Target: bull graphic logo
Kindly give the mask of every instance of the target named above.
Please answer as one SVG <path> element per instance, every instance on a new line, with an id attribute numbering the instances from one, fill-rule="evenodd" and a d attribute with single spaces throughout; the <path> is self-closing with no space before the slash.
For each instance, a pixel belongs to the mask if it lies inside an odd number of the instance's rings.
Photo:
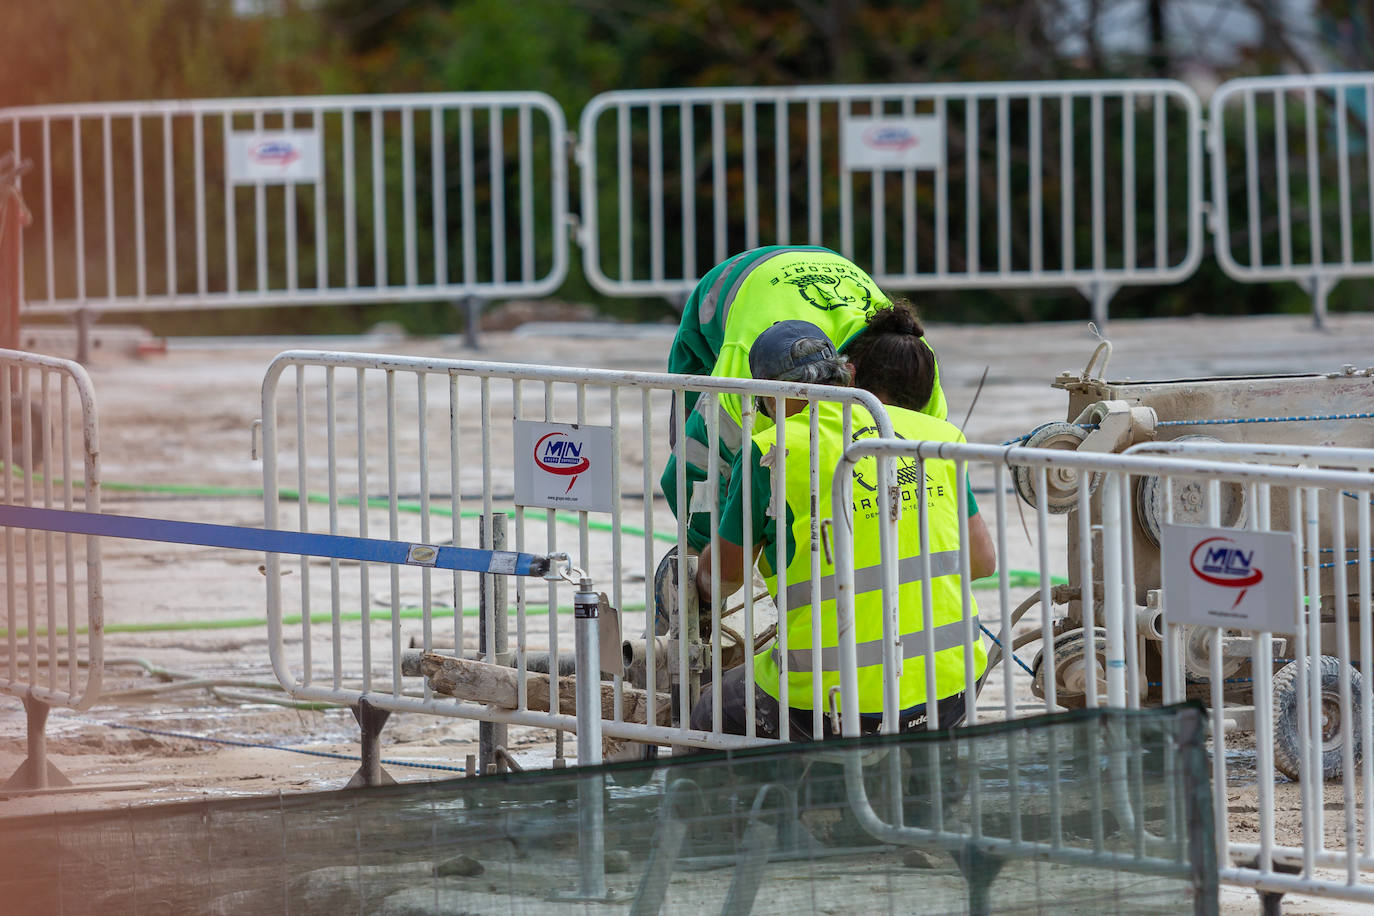
<path id="1" fill-rule="evenodd" d="M 1245 551 L 1229 538 L 1218 536 L 1204 539 L 1196 545 L 1190 555 L 1189 562 L 1193 574 L 1209 584 L 1239 590 L 1232 608 L 1237 607 L 1249 588 L 1263 580 L 1263 572 L 1253 566 L 1254 550 Z"/>
<path id="2" fill-rule="evenodd" d="M 536 466 L 548 473 L 570 478 L 565 493 L 569 492 L 579 476 L 590 468 L 590 460 L 582 455 L 584 443 L 571 439 L 565 432 L 555 431 L 545 435 L 536 442 L 533 453 Z"/>
<path id="3" fill-rule="evenodd" d="M 807 303 L 820 310 L 829 311 L 844 307 L 859 307 L 866 312 L 872 312 L 872 291 L 852 278 L 842 275 L 810 272 L 784 278 L 786 282 L 794 285 Z"/>

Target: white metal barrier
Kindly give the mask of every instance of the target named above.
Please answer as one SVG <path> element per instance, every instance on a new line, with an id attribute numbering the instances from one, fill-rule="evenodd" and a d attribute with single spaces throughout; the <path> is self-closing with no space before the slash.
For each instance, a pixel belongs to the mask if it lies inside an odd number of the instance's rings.
<path id="1" fill-rule="evenodd" d="M 4 527 L 3 595 L 5 604 L 4 637 L 0 644 L 0 693 L 22 698 L 28 713 L 28 759 L 6 784 L 10 788 L 38 788 L 68 783 L 47 761 L 44 730 L 49 707 L 56 705 L 78 709 L 87 707 L 99 696 L 103 671 L 103 614 L 100 542 L 97 538 Z M 98 427 L 93 386 L 83 367 L 70 361 L 0 349 L 0 470 L 4 502 L 10 505 L 100 511 Z"/>
<path id="2" fill-rule="evenodd" d="M 1137 447 L 1177 453 L 1164 457 L 953 444 L 867 441 L 851 448 L 847 462 L 866 454 L 954 460 L 962 473 L 992 471 L 1000 573 L 996 616 L 983 601 L 979 620 L 1001 647 L 1000 688 L 988 703 L 967 696 L 965 724 L 1065 706 L 1127 706 L 1197 697 L 1210 703 L 1217 853 L 1223 882 L 1274 893 L 1295 892 L 1374 902 L 1368 810 L 1356 802 L 1374 780 L 1374 760 L 1370 760 L 1371 708 L 1361 675 L 1373 664 L 1370 523 L 1374 452 L 1358 450 L 1179 442 Z M 1223 483 L 1243 489 L 1250 512 L 1227 523 L 1250 530 L 1289 532 L 1294 546 L 1293 635 L 1180 625 L 1171 615 L 1169 582 L 1138 579 L 1131 525 L 1141 524 L 1135 482 L 1150 477 L 1163 489 L 1164 524 L 1174 522 L 1173 486 L 1203 501 L 1187 513 L 1222 527 Z M 1030 468 L 1037 495 L 1066 484 L 1078 493 L 1072 512 L 1056 517 L 1037 507 L 1033 548 L 1038 552 L 1039 589 L 1013 609 L 1006 562 L 1017 550 L 1010 537 L 1022 526 L 1006 511 L 1007 471 L 1014 467 Z M 852 634 L 852 553 L 837 522 L 837 557 L 850 559 L 837 573 L 839 629 Z M 1074 527 L 1089 550 L 1052 562 L 1052 528 Z M 1257 824 L 1229 818 L 1228 798 L 1254 785 Z M 1040 646 L 1027 684 L 1017 684 L 1008 660 L 1019 648 Z M 857 691 L 852 643 L 841 643 L 842 699 Z M 1332 815 L 1323 801 L 1323 777 L 1340 780 L 1345 807 Z M 843 506 L 849 481 L 848 463 L 836 470 L 833 500 Z M 1254 770 L 1245 767 L 1250 738 L 1235 722 L 1253 714 Z M 1079 568 L 1077 586 L 1051 586 L 1051 574 Z M 1130 817 L 1131 798 L 1109 800 L 1118 819 Z M 1275 784 L 1276 766 L 1290 768 L 1297 784 Z M 1281 812 L 1300 810 L 1301 826 L 1281 821 Z M 896 595 L 892 569 L 886 569 L 885 596 Z M 1263 464 L 1208 460 L 1208 456 L 1243 457 Z M 1167 551 L 1172 529 L 1162 528 L 1159 551 Z M 1326 464 L 1318 469 L 1278 466 L 1297 462 Z M 1124 748 L 1113 768 L 1133 766 Z M 1022 619 L 1038 603 L 1038 626 Z M 968 585 L 964 590 L 965 619 L 971 619 Z M 965 649 L 981 638 L 969 626 Z M 847 709 L 842 721 L 850 733 L 855 720 Z"/>
<path id="3" fill-rule="evenodd" d="M 582 170 L 582 243 L 585 273 L 598 290 L 613 295 L 685 295 L 709 267 L 738 251 L 764 244 L 829 246 L 864 265 L 882 287 L 895 289 L 1075 287 L 1092 299 L 1095 317 L 1105 318 L 1106 303 L 1120 285 L 1172 283 L 1191 275 L 1202 257 L 1201 106 L 1193 90 L 1175 81 L 1133 81 L 837 86 L 616 91 L 596 96 L 581 113 L 577 154 Z M 827 214 L 838 198 L 838 219 Z"/>
<path id="4" fill-rule="evenodd" d="M 216 308 L 262 305 L 434 300 L 446 298 L 545 295 L 560 286 L 567 271 L 565 124 L 562 110 L 544 93 L 509 92 L 200 100 L 63 105 L 0 110 L 0 148 L 36 162 L 23 187 L 35 223 L 26 230 L 24 311 Z"/>
<path id="5" fill-rule="evenodd" d="M 1223 84 L 1211 98 L 1209 143 L 1213 181 L 1212 224 L 1218 261 L 1228 276 L 1243 282 L 1297 281 L 1312 295 L 1314 320 L 1319 326 L 1325 321 L 1327 294 L 1340 279 L 1374 276 L 1374 84 L 1374 73 L 1354 73 L 1236 79 Z"/>
<path id="6" fill-rule="evenodd" d="M 704 392 L 698 409 L 711 418 L 710 400 L 725 394 L 744 395 L 746 436 L 754 425 L 753 397 L 810 397 L 868 409 L 882 434 L 892 431 L 881 405 L 867 392 L 773 382 L 293 350 L 277 356 L 265 374 L 262 410 L 266 528 L 376 537 L 384 526 L 390 540 L 470 546 L 494 543 L 493 511 L 513 511 L 513 550 L 569 554 L 622 614 L 626 635 L 654 634 L 654 543 L 683 541 L 685 520 L 676 522 L 653 498 L 668 447 L 670 422 L 676 422 L 678 467 L 685 468 L 684 401 L 686 391 Z M 390 566 L 386 582 L 374 582 L 369 563 L 348 571 L 340 560 L 301 560 L 288 579 L 278 556 L 269 556 L 267 601 L 271 655 L 278 680 L 295 696 L 356 706 L 360 698 L 379 708 L 575 730 L 576 721 L 551 690 L 548 711 L 531 707 L 533 656 L 547 654 L 547 671 L 558 673 L 573 621 L 560 611 L 552 583 L 543 597 L 523 579 L 516 579 L 511 657 L 498 644 L 498 620 L 508 614 L 488 576 L 454 574 L 441 580 L 430 570 Z M 765 739 L 687 729 L 700 672 L 724 651 L 719 605 L 709 611 L 682 602 L 674 632 L 699 633 L 697 614 L 711 614 L 709 641 L 692 636 L 644 654 L 644 684 L 650 698 L 673 687 L 673 726 L 660 723 L 656 701 L 634 711 L 619 677 L 614 681 L 614 713 L 602 725 L 607 737 L 715 747 L 755 744 Z M 528 508 L 513 503 L 516 476 L 533 456 L 517 448 L 511 419 L 575 428 L 590 437 L 605 429 L 605 452 L 592 455 L 605 482 L 606 522 L 584 509 Z M 405 619 L 415 619 L 414 646 L 510 663 L 517 679 L 512 704 L 490 706 L 433 695 L 424 682 L 404 677 Z M 479 645 L 463 607 L 480 593 L 486 638 Z M 754 644 L 752 592 L 745 590 L 743 646 Z M 814 492 L 828 471 L 813 460 L 810 472 Z M 282 511 L 281 499 L 297 495 L 297 507 Z M 679 558 L 679 576 L 689 574 L 686 553 Z M 711 443 L 719 444 L 721 430 L 712 428 Z"/>

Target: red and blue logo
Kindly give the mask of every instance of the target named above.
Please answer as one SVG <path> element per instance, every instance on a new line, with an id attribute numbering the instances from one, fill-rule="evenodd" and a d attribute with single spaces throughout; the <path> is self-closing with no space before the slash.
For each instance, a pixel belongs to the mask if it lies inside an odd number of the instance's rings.
<path id="1" fill-rule="evenodd" d="M 900 153 L 919 145 L 920 139 L 914 132 L 903 126 L 881 124 L 870 127 L 864 131 L 862 137 L 864 144 L 873 149 L 887 152 Z"/>
<path id="2" fill-rule="evenodd" d="M 249 145 L 247 153 L 249 160 L 258 165 L 285 169 L 293 163 L 301 159 L 302 154 L 300 149 L 293 143 L 287 140 L 273 138 L 259 140 Z"/>
<path id="3" fill-rule="evenodd" d="M 1263 578 L 1263 571 L 1253 565 L 1255 550 L 1245 551 L 1229 538 L 1218 536 L 1204 539 L 1194 547 L 1189 560 L 1192 571 L 1197 577 L 1210 584 L 1239 590 L 1233 608 L 1239 604 L 1248 589 L 1260 583 Z"/>
<path id="4" fill-rule="evenodd" d="M 551 474 L 570 477 L 566 493 L 570 491 L 578 476 L 588 470 L 591 465 L 590 460 L 582 454 L 585 443 L 573 439 L 563 432 L 555 431 L 545 435 L 536 442 L 533 453 L 534 460 L 537 467 Z"/>

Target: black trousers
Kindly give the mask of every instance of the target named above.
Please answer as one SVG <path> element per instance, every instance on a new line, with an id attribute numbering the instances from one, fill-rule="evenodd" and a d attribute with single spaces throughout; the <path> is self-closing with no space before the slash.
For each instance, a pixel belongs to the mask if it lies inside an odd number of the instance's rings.
<path id="1" fill-rule="evenodd" d="M 727 734 L 747 735 L 745 667 L 741 665 L 726 672 L 720 680 L 722 715 L 722 731 Z M 760 737 L 779 738 L 781 713 L 779 702 L 756 684 L 754 690 L 755 714 L 755 734 Z M 937 701 L 938 727 L 942 729 L 953 728 L 964 719 L 965 691 Z M 714 683 L 704 687 L 698 701 L 692 709 L 690 727 L 697 730 L 711 730 Z M 795 741 L 816 740 L 812 733 L 813 711 L 808 709 L 789 708 L 789 739 Z M 925 703 L 902 711 L 899 728 L 904 733 L 928 728 Z M 881 715 L 861 716 L 861 734 L 877 734 L 881 726 Z M 823 739 L 838 737 L 827 715 L 823 721 Z"/>

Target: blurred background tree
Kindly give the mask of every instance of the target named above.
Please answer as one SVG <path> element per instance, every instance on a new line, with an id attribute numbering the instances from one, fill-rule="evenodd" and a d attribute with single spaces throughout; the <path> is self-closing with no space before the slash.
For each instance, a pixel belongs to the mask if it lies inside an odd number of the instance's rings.
<path id="1" fill-rule="evenodd" d="M 711 0 L 46 0 L 9 4 L 0 46 L 0 106 L 158 98 L 436 91 L 537 90 L 552 95 L 573 118 L 593 95 L 610 89 L 746 85 L 975 81 L 1163 76 L 1184 79 L 1204 94 L 1232 75 L 1374 67 L 1372 0 L 758 0 L 727 5 Z M 425 306 L 356 306 L 134 316 L 161 333 L 296 331 L 344 332 L 395 319 L 416 332 L 452 332 L 462 320 L 446 303 Z M 1223 279 L 1210 256 L 1193 279 L 1173 288 L 1123 290 L 1112 303 L 1113 316 L 1184 314 L 1196 311 L 1307 311 L 1308 298 L 1293 285 L 1243 286 Z M 922 293 L 921 304 L 933 317 L 975 321 L 1015 321 L 1078 317 L 1087 309 L 1077 292 Z M 585 285 L 574 257 L 573 274 L 562 293 L 627 318 L 672 319 L 665 302 L 603 301 Z M 1338 311 L 1364 300 L 1365 287 L 1345 281 L 1336 290 L 1329 307 Z"/>

